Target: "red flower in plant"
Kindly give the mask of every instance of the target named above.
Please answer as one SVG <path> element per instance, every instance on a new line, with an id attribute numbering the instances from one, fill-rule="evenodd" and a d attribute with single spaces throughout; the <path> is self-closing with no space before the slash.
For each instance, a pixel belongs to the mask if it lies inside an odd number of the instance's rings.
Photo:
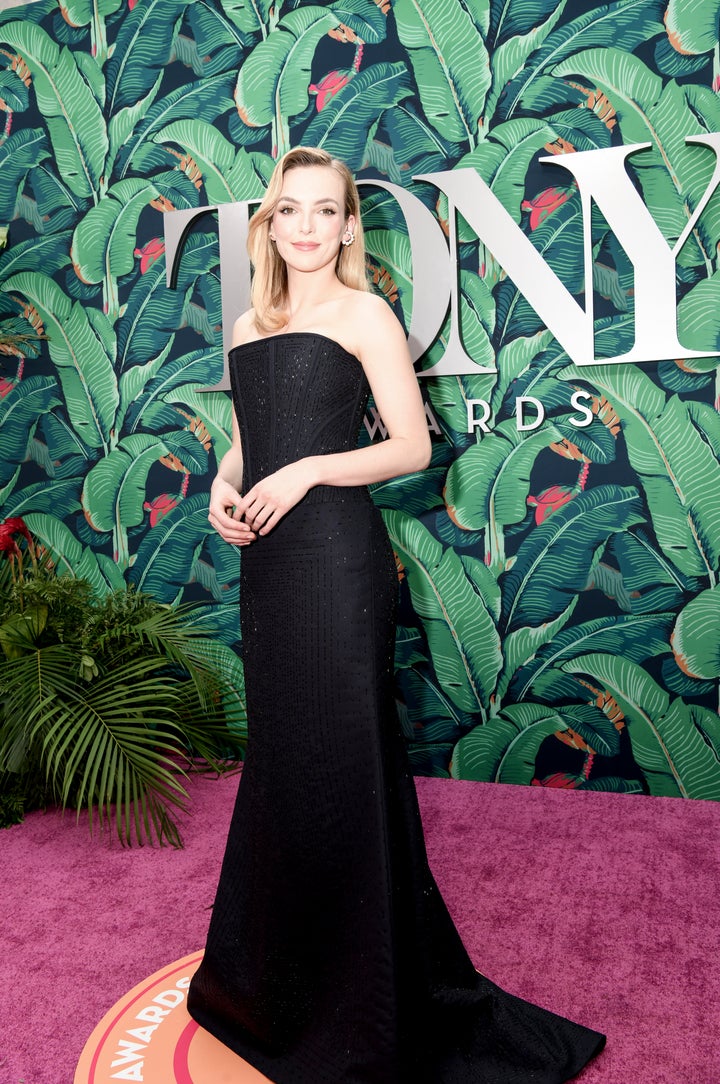
<path id="1" fill-rule="evenodd" d="M 0 523 L 0 552 L 17 552 L 18 548 L 16 540 L 16 535 L 22 535 L 30 544 L 32 540 L 29 530 L 21 517 L 11 517 Z"/>
<path id="2" fill-rule="evenodd" d="M 140 270 L 141 274 L 145 274 L 149 269 L 165 251 L 165 246 L 163 241 L 158 238 L 153 238 L 143 247 L 134 249 L 134 255 L 140 258 Z"/>
<path id="3" fill-rule="evenodd" d="M 535 507 L 535 522 L 540 525 L 550 514 L 570 501 L 578 493 L 577 489 L 558 485 L 553 485 L 540 493 L 537 497 L 529 496 L 527 502 L 531 507 Z"/>
<path id="4" fill-rule="evenodd" d="M 571 189 L 549 188 L 537 195 L 534 199 L 522 201 L 521 208 L 530 212 L 530 218 L 529 222 L 531 231 L 535 230 L 545 219 L 567 201 L 571 193 Z"/>
<path id="5" fill-rule="evenodd" d="M 317 99 L 316 104 L 318 112 L 321 111 L 330 99 L 350 81 L 350 73 L 346 71 L 340 70 L 330 72 L 317 84 L 310 84 L 309 89 L 310 93 L 317 95 Z"/>
<path id="6" fill-rule="evenodd" d="M 0 378 L 0 399 L 6 397 L 9 393 L 16 386 L 16 382 L 2 378 Z"/>
<path id="7" fill-rule="evenodd" d="M 169 494 L 165 493 L 160 495 L 150 502 L 145 502 L 143 508 L 150 512 L 149 521 L 150 527 L 154 527 L 162 519 L 173 509 L 177 506 L 178 502 L 176 498 Z"/>

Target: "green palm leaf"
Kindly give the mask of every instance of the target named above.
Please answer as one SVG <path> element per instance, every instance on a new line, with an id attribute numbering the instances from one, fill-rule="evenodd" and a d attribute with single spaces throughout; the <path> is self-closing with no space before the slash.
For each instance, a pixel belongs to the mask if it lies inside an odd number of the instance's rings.
<path id="1" fill-rule="evenodd" d="M 218 260 L 217 237 L 210 234 L 194 234 L 189 237 L 185 247 L 176 289 L 168 291 L 166 279 L 166 262 L 164 253 L 142 274 L 132 288 L 125 308 L 116 326 L 117 340 L 117 366 L 122 373 L 121 390 L 132 384 L 132 393 L 128 395 L 123 392 L 123 412 L 141 391 L 147 379 L 155 375 L 155 371 L 171 346 L 198 276 L 206 275 Z M 130 375 L 133 369 L 146 372 L 145 380 L 138 381 Z"/>
<path id="2" fill-rule="evenodd" d="M 715 713 L 695 705 L 688 705 L 678 698 L 671 702 L 666 692 L 638 665 L 628 660 L 604 655 L 592 654 L 563 663 L 563 669 L 575 673 L 583 673 L 601 682 L 623 711 L 635 759 L 645 775 L 651 794 L 700 798 L 716 798 L 720 787 L 720 721 Z"/>
<path id="3" fill-rule="evenodd" d="M 669 40 L 675 50 L 683 54 L 699 54 L 709 52 L 716 47 L 718 40 L 718 21 L 720 17 L 720 0 L 669 0 L 665 16 L 665 22 Z"/>
<path id="4" fill-rule="evenodd" d="M 153 408 L 159 403 L 164 403 L 167 394 L 190 384 L 207 385 L 210 371 L 207 349 L 200 349 L 163 364 L 159 373 L 147 382 L 142 389 L 138 388 L 126 419 L 126 426 L 129 431 L 135 431 L 140 424 L 148 424 L 148 418 Z M 129 370 L 127 376 L 133 371 Z"/>
<path id="5" fill-rule="evenodd" d="M 55 378 L 42 376 L 32 376 L 18 383 L 0 403 L 0 484 L 4 484 L 13 474 L 16 466 L 25 460 L 29 440 L 42 414 L 60 404 L 58 383 Z"/>
<path id="6" fill-rule="evenodd" d="M 13 245 L 0 256 L 0 280 L 22 271 L 42 271 L 47 274 L 53 274 L 69 264 L 69 249 L 72 235 L 69 230 L 28 239 Z"/>
<path id="7" fill-rule="evenodd" d="M 135 263 L 134 252 L 136 244 L 137 225 L 142 212 L 159 193 L 152 183 L 145 180 L 129 178 L 114 185 L 103 199 L 85 215 L 76 228 L 71 249 L 71 256 L 77 276 L 85 283 L 104 283 L 106 303 L 105 308 L 111 320 L 115 319 L 119 311 L 119 302 L 117 294 L 117 279 L 132 272 Z"/>
<path id="8" fill-rule="evenodd" d="M 266 28 L 270 18 L 270 14 L 273 6 L 271 0 L 220 0 L 220 5 L 226 17 L 246 35 L 266 35 Z"/>
<path id="9" fill-rule="evenodd" d="M 538 651 L 514 677 L 510 688 L 513 701 L 523 701 L 530 697 L 535 679 L 550 668 L 561 665 L 563 661 L 585 654 L 604 653 L 624 657 L 639 664 L 651 657 L 667 652 L 674 614 L 666 613 L 643 616 L 626 615 L 598 618 L 575 625 L 560 632 Z"/>
<path id="10" fill-rule="evenodd" d="M 451 775 L 455 778 L 492 782 L 530 782 L 534 775 L 537 753 L 543 741 L 555 732 L 566 730 L 568 725 L 557 711 L 544 705 L 528 703 L 509 706 L 498 716 L 476 727 L 458 741 L 453 751 L 450 768 Z"/>
<path id="11" fill-rule="evenodd" d="M 720 678 L 720 584 L 694 597 L 679 614 L 673 632 L 671 642 L 677 664 L 683 672 L 693 678 L 710 679 Z"/>
<path id="12" fill-rule="evenodd" d="M 387 32 L 387 19 L 379 4 L 365 0 L 335 0 L 328 6 L 339 22 L 351 28 L 360 40 L 367 44 L 377 44 L 385 39 Z"/>
<path id="13" fill-rule="evenodd" d="M 108 147 L 107 129 L 99 104 L 80 70 L 73 54 L 67 48 L 61 49 L 42 28 L 29 22 L 13 22 L 2 26 L 0 37 L 21 55 L 31 72 L 39 112 L 45 118 L 59 174 L 72 192 L 81 197 L 95 199 L 98 193 Z"/>
<path id="14" fill-rule="evenodd" d="M 663 32 L 662 17 L 664 6 L 663 0 L 621 0 L 621 2 L 597 6 L 561 27 L 554 30 L 524 68 L 505 89 L 496 112 L 497 119 L 506 120 L 518 110 L 534 111 L 534 91 L 543 78 L 565 59 L 594 46 L 609 48 L 617 45 L 629 53 L 655 35 Z"/>
<path id="15" fill-rule="evenodd" d="M 139 121 L 135 123 L 123 144 L 118 141 L 117 173 L 122 179 L 129 170 L 136 167 L 139 153 L 151 144 L 156 134 L 176 121 L 226 113 L 232 106 L 233 77 L 226 71 L 177 88 L 150 106 Z"/>
<path id="16" fill-rule="evenodd" d="M 442 486 L 445 475 L 445 467 L 427 468 L 424 472 L 398 477 L 374 484 L 370 488 L 374 503 L 381 508 L 391 508 L 403 510 L 414 517 L 432 509 L 443 507 Z"/>
<path id="17" fill-rule="evenodd" d="M 716 569 L 720 560 L 720 465 L 703 419 L 692 412 L 687 403 L 674 396 L 666 402 L 665 396 L 637 366 L 607 366 L 569 367 L 561 374 L 566 378 L 588 380 L 608 398 L 621 420 L 630 463 L 639 476 L 652 516 L 654 530 L 663 552 L 685 576 L 704 576 Z"/>
<path id="18" fill-rule="evenodd" d="M 275 120 L 279 130 L 287 124 L 287 119 L 303 112 L 308 104 L 308 89 L 311 79 L 311 63 L 318 43 L 340 20 L 327 8 L 310 5 L 290 12 L 282 18 L 273 32 L 253 49 L 241 67 L 235 91 L 235 102 L 242 121 L 250 127 L 266 126 Z"/>
<path id="19" fill-rule="evenodd" d="M 383 63 L 373 65 L 355 77 L 339 91 L 306 128 L 303 138 L 307 145 L 321 148 L 344 161 L 351 170 L 357 171 L 362 167 L 365 155 L 365 149 L 370 130 L 382 113 L 413 93 L 404 63 Z"/>
<path id="20" fill-rule="evenodd" d="M 192 569 L 206 537 L 212 530 L 207 519 L 207 495 L 195 494 L 170 511 L 152 530 L 148 531 L 140 544 L 128 578 L 143 593 L 150 594 L 161 602 L 174 603 L 181 595 L 192 574 Z"/>
<path id="21" fill-rule="evenodd" d="M 487 119 L 492 118 L 499 98 L 506 85 L 524 69 L 531 54 L 541 47 L 560 19 L 566 7 L 566 0 L 561 0 L 556 5 L 555 0 L 541 0 L 537 3 L 518 3 L 514 0 L 504 0 L 498 4 L 491 4 L 491 33 L 488 42 L 492 75 L 492 88 L 488 96 L 485 109 Z"/>
<path id="22" fill-rule="evenodd" d="M 144 0 L 124 15 L 114 47 L 113 54 L 107 65 L 107 115 L 112 115 L 122 108 L 133 105 L 143 97 L 155 83 L 160 69 L 167 63 L 177 27 L 191 0 Z"/>
<path id="23" fill-rule="evenodd" d="M 459 4 L 452 0 L 396 0 L 394 11 L 400 41 L 408 51 L 424 113 L 429 123 L 446 138 L 473 147 L 477 140 L 491 78 L 489 57 L 483 39 L 483 32 L 487 30 L 487 4 L 472 0 Z"/>
<path id="24" fill-rule="evenodd" d="M 625 590 L 629 593 L 633 613 L 641 614 L 645 613 L 652 614 L 662 611 L 677 610 L 687 593 L 696 593 L 700 587 L 699 581 L 690 579 L 681 574 L 670 559 L 665 556 L 644 529 L 637 529 L 616 535 L 610 540 L 609 549 L 618 565 Z"/>
<path id="25" fill-rule="evenodd" d="M 76 536 L 63 522 L 54 515 L 33 511 L 24 515 L 25 522 L 32 533 L 50 553 L 59 575 L 88 580 L 91 584 L 96 595 L 102 597 L 110 591 L 125 586 L 122 573 L 115 563 L 100 554 L 95 554 L 89 547 L 83 546 Z"/>
<path id="26" fill-rule="evenodd" d="M 82 485 L 82 478 L 77 477 L 66 479 L 47 479 L 14 491 L 5 503 L 1 505 L 3 517 L 18 516 L 26 517 L 29 512 L 55 513 L 60 507 L 67 516 L 80 510 L 80 493 Z"/>
<path id="27" fill-rule="evenodd" d="M 151 466 L 168 453 L 168 447 L 160 437 L 147 434 L 133 434 L 124 438 L 106 456 L 93 466 L 86 476 L 82 494 L 82 502 L 87 521 L 95 531 L 108 532 L 121 525 L 126 529 L 142 523 L 144 518 L 143 504 L 145 500 L 147 479 Z"/>
<path id="28" fill-rule="evenodd" d="M 62 0 L 62 10 L 65 21 L 72 27 L 89 26 L 91 38 L 91 56 L 97 60 L 98 64 L 103 64 L 107 56 L 107 42 L 106 21 L 107 17 L 113 14 L 122 6 L 123 0 Z"/>
<path id="29" fill-rule="evenodd" d="M 404 318 L 408 327 L 412 311 L 413 295 L 412 262 L 409 238 L 404 233 L 392 232 L 386 229 L 368 229 L 365 234 L 366 248 L 371 264 L 377 264 L 381 272 L 386 272 L 399 291 Z"/>
<path id="30" fill-rule="evenodd" d="M 515 423 L 510 421 L 501 423 L 479 443 L 466 450 L 454 461 L 447 474 L 445 498 L 449 513 L 457 524 L 466 530 L 479 530 L 488 526 L 494 534 L 503 526 L 521 522 L 526 515 L 531 471 L 539 453 L 560 437 L 557 431 L 552 425 L 544 425 L 530 432 L 519 432 Z"/>
<path id="31" fill-rule="evenodd" d="M 186 119 L 174 122 L 156 133 L 153 138 L 156 143 L 175 142 L 193 158 L 201 170 L 207 198 L 210 203 L 222 203 L 259 198 L 264 190 L 264 178 L 257 168 L 256 159 L 242 147 L 237 150 L 213 125 L 201 120 Z"/>
<path id="32" fill-rule="evenodd" d="M 522 215 L 521 205 L 525 197 L 526 176 L 533 158 L 550 142 L 557 137 L 551 122 L 534 118 L 523 118 L 506 122 L 492 129 L 485 140 L 459 160 L 455 168 L 473 168 L 478 172 L 516 222 L 520 222 Z M 473 240 L 476 234 L 462 221 L 459 226 L 461 240 Z"/>
<path id="33" fill-rule="evenodd" d="M 83 442 L 91 448 L 107 447 L 119 400 L 119 391 L 112 363 L 82 304 L 72 302 L 51 277 L 35 272 L 24 272 L 12 276 L 0 285 L 4 292 L 20 291 L 38 311 L 49 339 L 50 358 L 57 367 L 69 416 Z"/>
<path id="34" fill-rule="evenodd" d="M 590 572 L 599 559 L 601 548 L 611 534 L 621 531 L 642 520 L 642 507 L 636 489 L 607 485 L 580 494 L 573 500 L 557 510 L 532 532 L 519 548 L 514 566 L 501 577 L 503 600 L 503 623 L 508 632 L 527 626 L 536 627 L 564 612 L 575 596 L 584 589 Z"/>
<path id="35" fill-rule="evenodd" d="M 46 135 L 43 129 L 25 129 L 14 133 L 0 145 L 0 222 L 7 223 L 13 219 L 18 194 L 22 191 L 27 174 L 35 166 L 49 156 L 50 152 Z"/>
<path id="36" fill-rule="evenodd" d="M 711 277 L 700 281 L 687 292 L 679 301 L 677 314 L 678 337 L 687 348 L 703 350 L 720 350 L 720 272 L 716 271 Z M 693 358 L 683 360 L 683 366 L 695 373 L 711 372 L 717 368 L 720 359 L 716 357 L 709 358 Z"/>
<path id="37" fill-rule="evenodd" d="M 608 97 L 617 114 L 624 140 L 628 143 L 652 142 L 653 148 L 633 157 L 633 167 L 638 174 L 645 201 L 664 236 L 672 243 L 680 236 L 712 175 L 712 162 L 698 150 L 686 144 L 685 137 L 707 132 L 683 89 L 673 81 L 666 85 L 637 57 L 625 51 L 621 49 L 598 48 L 577 54 L 555 67 L 553 74 L 586 80 L 599 87 Z M 712 207 L 703 216 L 679 256 L 681 266 L 701 265 L 705 271 L 714 254 L 714 242 L 720 222 L 717 211 Z M 720 113 L 716 106 L 715 130 Z"/>
<path id="38" fill-rule="evenodd" d="M 580 193 L 574 190 L 569 198 L 540 224 L 532 233 L 533 245 L 542 255 L 548 265 L 571 293 L 576 294 L 584 290 L 583 216 Z M 535 311 L 511 281 L 504 279 L 496 289 L 498 334 L 495 342 L 501 346 L 521 335 L 525 336 L 541 329 L 542 323 Z"/>
<path id="39" fill-rule="evenodd" d="M 423 621 L 438 679 L 452 701 L 463 711 L 478 712 L 487 708 L 502 661 L 499 639 L 493 618 L 491 597 L 480 592 L 480 577 L 469 575 L 466 563 L 451 549 L 445 549 L 420 522 L 398 511 L 387 510 L 384 517 L 391 539 L 406 570 L 414 609 Z"/>

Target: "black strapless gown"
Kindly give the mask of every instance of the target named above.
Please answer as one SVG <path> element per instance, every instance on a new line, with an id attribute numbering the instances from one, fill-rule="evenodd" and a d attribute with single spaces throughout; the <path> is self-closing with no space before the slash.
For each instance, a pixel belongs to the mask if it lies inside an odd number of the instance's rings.
<path id="1" fill-rule="evenodd" d="M 318 486 L 269 533 L 241 551 L 241 617 L 250 737 L 203 960 L 189 990 L 189 1012 L 204 1028 L 278 1084 L 557 1084 L 572 1078 L 605 1043 L 602 1036 L 504 992 L 475 971 L 429 870 L 414 786 L 393 701 L 393 658 L 397 572 L 383 521 L 364 488 Z M 359 361 L 334 341 L 316 333 L 288 333 L 238 347 L 230 353 L 233 396 L 242 438 L 246 489 L 270 472 L 305 455 L 345 451 L 355 447 L 369 390 Z"/>

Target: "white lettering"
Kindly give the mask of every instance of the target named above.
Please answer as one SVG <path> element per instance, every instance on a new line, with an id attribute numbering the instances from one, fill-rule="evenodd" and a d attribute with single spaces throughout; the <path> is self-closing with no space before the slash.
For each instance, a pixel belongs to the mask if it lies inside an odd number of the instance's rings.
<path id="1" fill-rule="evenodd" d="M 169 1015 L 170 1009 L 163 1009 L 158 1006 L 151 1005 L 143 1009 L 137 1014 L 136 1019 L 158 1024 L 161 1023 L 163 1018 Z"/>
<path id="2" fill-rule="evenodd" d="M 442 435 L 442 432 L 436 418 L 431 409 L 429 404 L 425 402 L 425 413 L 429 432 L 433 432 L 439 436 Z"/>
<path id="3" fill-rule="evenodd" d="M 149 1043 L 155 1030 L 160 1025 L 154 1024 L 146 1027 L 130 1029 L 127 1032 L 127 1034 L 139 1039 L 145 1043 Z"/>
<path id="4" fill-rule="evenodd" d="M 574 409 L 580 411 L 583 416 L 579 419 L 569 418 L 569 423 L 578 428 L 587 427 L 593 422 L 593 410 L 579 400 L 583 399 L 592 402 L 592 394 L 578 390 L 571 395 L 571 404 Z"/>
<path id="5" fill-rule="evenodd" d="M 545 411 L 542 403 L 536 398 L 532 396 L 523 396 L 516 399 L 517 426 L 517 431 L 528 431 L 536 429 L 543 423 L 545 416 Z M 536 418 L 528 422 L 525 421 L 525 404 L 531 404 L 535 409 L 537 413 Z"/>
<path id="6" fill-rule="evenodd" d="M 466 403 L 467 419 L 467 432 L 470 433 L 479 428 L 483 433 L 489 433 L 490 429 L 486 423 L 490 417 L 491 409 L 489 404 L 484 399 L 468 399 Z M 476 417 L 475 411 L 476 406 L 482 408 L 482 417 Z"/>
<path id="7" fill-rule="evenodd" d="M 112 1079 L 116 1079 L 136 1081 L 144 1082 L 143 1071 L 144 1062 L 139 1062 L 132 1066 L 129 1066 L 119 1072 L 112 1074 Z"/>
<path id="8" fill-rule="evenodd" d="M 387 430 L 376 408 L 372 405 L 364 418 L 364 425 L 371 439 L 374 439 L 378 432 L 384 440 L 388 434 Z M 371 414 L 371 419 L 367 416 Z"/>
<path id="9" fill-rule="evenodd" d="M 184 994 L 177 990 L 164 991 L 152 999 L 154 1003 L 165 1006 L 170 1009 L 175 1008 L 184 1001 Z"/>
<path id="10" fill-rule="evenodd" d="M 133 1043 L 125 1039 L 119 1039 L 118 1044 L 119 1049 L 116 1051 L 115 1060 L 111 1062 L 111 1067 L 117 1066 L 143 1059 L 146 1045 Z"/>
<path id="11" fill-rule="evenodd" d="M 583 309 L 478 173 L 469 167 L 413 177 L 438 187 L 448 198 L 449 249 L 440 226 L 422 202 L 404 188 L 378 179 L 363 179 L 360 183 L 385 189 L 397 201 L 407 223 L 413 269 L 413 310 L 408 337 L 414 361 L 432 346 L 450 305 L 450 329 L 445 352 L 438 362 L 418 374 L 423 377 L 496 371 L 478 364 L 465 352 L 459 329 L 459 299 L 456 267 L 457 243 L 456 214 L 460 212 L 574 362 L 579 365 L 658 361 L 667 359 L 713 357 L 718 351 L 699 351 L 681 346 L 677 332 L 676 258 L 720 182 L 720 132 L 686 137 L 685 142 L 708 147 L 715 153 L 715 171 L 675 244 L 670 248 L 626 171 L 626 158 L 649 148 L 652 144 L 636 144 L 542 157 L 541 162 L 566 169 L 574 177 L 580 193 L 583 221 L 585 283 L 592 283 L 591 209 L 594 201 L 633 265 L 635 342 L 628 354 L 595 360 L 593 295 L 588 288 Z M 249 306 L 250 271 L 248 259 L 237 259 L 245 250 L 250 207 L 260 201 L 256 200 L 173 211 L 164 215 L 168 285 L 176 286 L 183 245 L 195 221 L 207 213 L 217 213 L 219 220 L 223 324 L 226 352 L 236 317 Z M 227 370 L 217 388 L 229 388 Z"/>

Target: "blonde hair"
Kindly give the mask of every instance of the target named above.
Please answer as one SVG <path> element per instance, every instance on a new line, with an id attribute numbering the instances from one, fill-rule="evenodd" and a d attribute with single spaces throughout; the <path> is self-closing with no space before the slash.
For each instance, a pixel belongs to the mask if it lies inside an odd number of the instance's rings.
<path id="1" fill-rule="evenodd" d="M 361 220 L 359 195 L 351 173 L 347 166 L 321 149 L 299 146 L 289 151 L 277 162 L 261 204 L 250 220 L 247 247 L 254 271 L 251 293 L 255 325 L 263 333 L 277 331 L 287 323 L 288 286 L 286 265 L 269 236 L 271 223 L 282 189 L 285 174 L 294 169 L 320 166 L 334 169 L 343 180 L 345 195 L 344 217 L 355 216 L 354 242 L 349 246 L 340 245 L 336 266 L 337 277 L 344 285 L 357 290 L 366 291 L 370 290 L 365 269 L 365 247 Z"/>

